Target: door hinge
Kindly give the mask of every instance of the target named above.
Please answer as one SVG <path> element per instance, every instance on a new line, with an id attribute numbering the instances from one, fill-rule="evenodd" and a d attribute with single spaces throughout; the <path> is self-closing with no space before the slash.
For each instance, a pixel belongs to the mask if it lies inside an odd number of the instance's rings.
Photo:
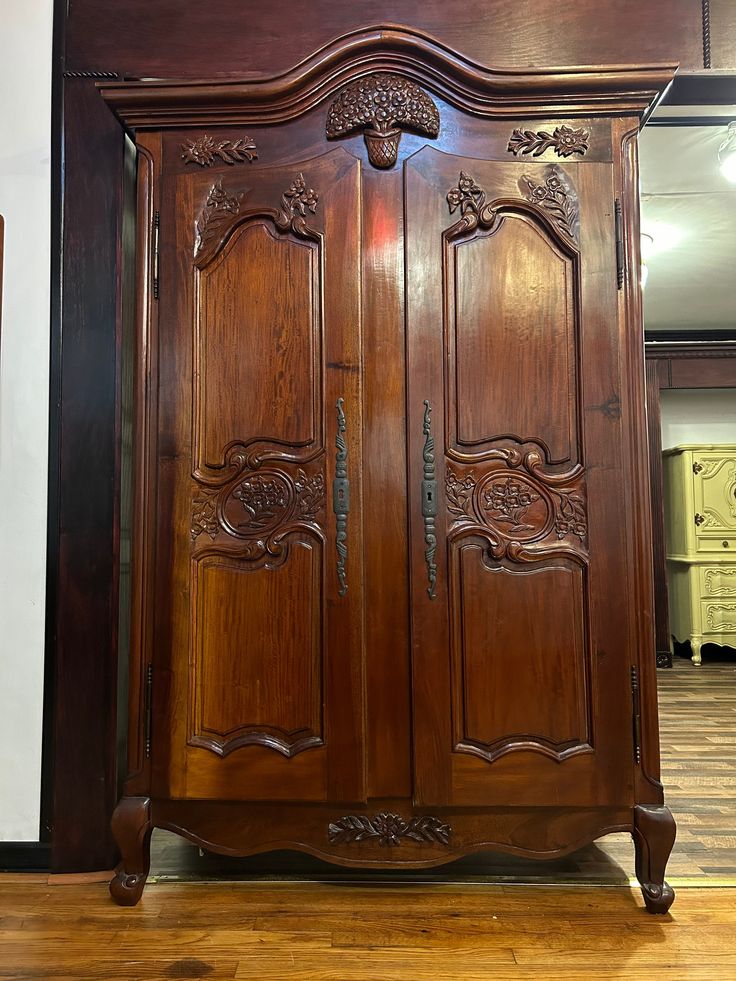
<path id="1" fill-rule="evenodd" d="M 159 297 L 159 242 L 160 220 L 160 213 L 156 210 L 153 217 L 152 236 L 152 250 L 153 270 L 152 274 L 153 282 L 153 296 L 157 301 Z"/>
<path id="2" fill-rule="evenodd" d="M 616 199 L 614 211 L 615 217 L 615 242 L 617 273 L 617 289 L 622 289 L 624 282 L 624 252 L 622 207 L 620 199 Z"/>
<path id="3" fill-rule="evenodd" d="M 638 674 L 637 666 L 631 665 L 631 685 L 632 701 L 633 723 L 633 740 L 634 760 L 636 764 L 641 764 L 641 717 L 640 694 Z"/>
<path id="4" fill-rule="evenodd" d="M 152 706 L 152 693 L 153 667 L 151 663 L 146 668 L 145 689 L 145 722 L 144 727 L 145 757 L 150 759 L 151 753 Z"/>

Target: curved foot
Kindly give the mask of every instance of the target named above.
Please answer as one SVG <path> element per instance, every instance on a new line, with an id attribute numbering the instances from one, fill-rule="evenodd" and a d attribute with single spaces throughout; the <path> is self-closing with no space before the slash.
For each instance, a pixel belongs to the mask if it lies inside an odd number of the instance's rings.
<path id="1" fill-rule="evenodd" d="M 109 887 L 111 896 L 119 905 L 134 906 L 140 900 L 150 867 L 150 839 L 153 828 L 150 816 L 150 798 L 122 798 L 113 812 L 111 824 L 112 831 L 121 853 L 122 858 Z"/>
<path id="2" fill-rule="evenodd" d="M 703 643 L 702 638 L 691 638 L 692 661 L 695 666 L 700 666 L 702 662 L 701 648 Z"/>
<path id="3" fill-rule="evenodd" d="M 673 890 L 664 879 L 665 869 L 676 838 L 676 826 L 669 809 L 663 806 L 638 805 L 634 806 L 634 829 L 633 834 L 636 856 L 636 874 L 639 881 L 647 910 L 651 913 L 666 913 L 674 900 L 675 895 Z"/>

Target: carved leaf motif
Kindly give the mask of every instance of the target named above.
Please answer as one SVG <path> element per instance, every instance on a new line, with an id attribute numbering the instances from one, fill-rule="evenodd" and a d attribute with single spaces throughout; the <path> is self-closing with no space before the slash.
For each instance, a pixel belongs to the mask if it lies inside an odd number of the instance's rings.
<path id="1" fill-rule="evenodd" d="M 193 542 L 201 534 L 206 533 L 212 540 L 216 538 L 218 531 L 217 509 L 215 496 L 202 493 L 193 499 L 192 510 L 191 537 Z"/>
<path id="2" fill-rule="evenodd" d="M 561 125 L 552 132 L 524 130 L 518 128 L 514 130 L 508 144 L 507 149 L 515 155 L 524 154 L 530 154 L 535 157 L 540 155 L 552 147 L 557 155 L 563 157 L 569 157 L 574 153 L 584 155 L 588 148 L 589 132 L 582 129 L 574 129 L 565 125 Z"/>
<path id="3" fill-rule="evenodd" d="M 451 514 L 460 519 L 469 518 L 472 500 L 472 493 L 476 483 L 476 479 L 472 473 L 468 474 L 463 477 L 459 476 L 448 466 L 446 472 L 446 491 L 447 509 Z"/>
<path id="4" fill-rule="evenodd" d="M 570 534 L 576 535 L 584 543 L 587 536 L 587 515 L 583 498 L 575 494 L 560 494 L 557 515 L 555 521 L 555 530 L 559 540 Z"/>
<path id="5" fill-rule="evenodd" d="M 240 213 L 243 192 L 228 193 L 223 187 L 222 180 L 218 179 L 210 190 L 205 206 L 196 224 L 197 236 L 197 242 L 195 248 L 195 256 L 213 239 L 222 228 L 223 224 Z"/>
<path id="6" fill-rule="evenodd" d="M 315 213 L 319 197 L 313 189 L 307 187 L 303 174 L 299 173 L 282 196 L 281 207 L 274 220 L 277 227 L 281 231 L 293 231 L 301 235 L 308 234 L 305 218 L 308 212 Z"/>
<path id="7" fill-rule="evenodd" d="M 465 172 L 461 172 L 457 185 L 449 190 L 446 195 L 451 215 L 459 206 L 461 217 L 469 213 L 479 216 L 484 205 L 486 197 L 485 193 L 472 176 Z"/>
<path id="8" fill-rule="evenodd" d="M 530 202 L 544 209 L 556 225 L 568 236 L 574 240 L 578 240 L 579 226 L 579 213 L 576 195 L 570 181 L 560 168 L 553 165 L 547 169 L 545 179 L 540 184 L 528 174 L 523 174 L 519 181 L 520 190 Z"/>
<path id="9" fill-rule="evenodd" d="M 436 817 L 428 816 L 415 817 L 408 821 L 393 813 L 380 813 L 373 817 L 362 815 L 348 815 L 329 825 L 328 834 L 330 842 L 340 844 L 374 840 L 384 847 L 396 847 L 405 839 L 420 842 L 430 842 L 447 845 L 452 834 L 451 827 Z"/>
<path id="10" fill-rule="evenodd" d="M 194 140 L 188 140 L 181 146 L 182 152 L 181 157 L 185 164 L 190 163 L 195 163 L 201 166 L 211 166 L 217 157 L 227 164 L 232 165 L 236 163 L 245 161 L 252 162 L 258 155 L 255 143 L 249 136 L 235 140 L 217 140 L 206 134 Z"/>
<path id="11" fill-rule="evenodd" d="M 300 516 L 306 520 L 312 520 L 323 505 L 325 497 L 325 484 L 323 474 L 319 473 L 309 477 L 300 469 L 297 475 L 296 487 L 298 495 Z"/>

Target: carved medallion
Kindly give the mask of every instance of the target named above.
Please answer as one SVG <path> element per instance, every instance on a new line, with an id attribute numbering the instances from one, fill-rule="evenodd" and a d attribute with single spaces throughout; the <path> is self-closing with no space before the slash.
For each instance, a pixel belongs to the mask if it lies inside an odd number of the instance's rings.
<path id="1" fill-rule="evenodd" d="M 536 551 L 554 551 L 560 541 L 566 550 L 573 545 L 575 537 L 583 547 L 587 547 L 587 513 L 585 485 L 581 469 L 564 475 L 545 473 L 539 450 L 528 448 L 525 452 L 503 448 L 494 452 L 495 457 L 506 465 L 502 469 L 497 466 L 477 479 L 474 471 L 457 473 L 448 463 L 445 476 L 446 508 L 454 529 L 459 526 L 472 527 L 478 531 L 488 530 L 492 556 L 497 559 L 507 557 L 527 562 L 533 553 L 525 551 L 525 546 L 534 542 Z"/>
<path id="2" fill-rule="evenodd" d="M 200 490 L 193 500 L 191 531 L 192 541 L 205 532 L 213 541 L 221 529 L 234 537 L 249 540 L 257 539 L 254 550 L 249 547 L 248 556 L 256 558 L 266 550 L 276 553 L 277 543 L 268 541 L 279 531 L 295 521 L 313 522 L 325 503 L 325 479 L 322 473 L 309 474 L 300 468 L 295 479 L 281 470 L 269 469 L 241 473 L 240 478 L 229 482 L 220 490 Z"/>
<path id="3" fill-rule="evenodd" d="M 233 140 L 217 140 L 206 134 L 194 140 L 187 140 L 181 147 L 181 157 L 185 164 L 195 163 L 203 167 L 212 165 L 217 158 L 230 165 L 246 161 L 251 162 L 256 159 L 258 155 L 255 142 L 249 137 Z"/>
<path id="4" fill-rule="evenodd" d="M 343 88 L 330 106 L 325 133 L 330 140 L 358 129 L 363 129 L 370 162 L 375 168 L 387 168 L 395 165 L 403 127 L 431 137 L 438 136 L 440 119 L 438 110 L 433 100 L 413 82 L 392 73 L 376 73 L 351 83 Z"/>
<path id="5" fill-rule="evenodd" d="M 572 239 L 577 241 L 579 237 L 579 210 L 577 196 L 570 180 L 560 168 L 555 165 L 551 165 L 546 169 L 544 178 L 540 183 L 528 174 L 522 175 L 519 181 L 519 187 L 527 200 L 545 210 L 556 226 Z"/>
<path id="6" fill-rule="evenodd" d="M 398 846 L 405 840 L 423 843 L 449 844 L 452 831 L 450 826 L 434 816 L 422 816 L 412 818 L 408 821 L 393 813 L 381 813 L 373 817 L 362 815 L 348 815 L 329 825 L 328 836 L 331 843 L 341 844 L 374 841 L 385 847 Z"/>
<path id="7" fill-rule="evenodd" d="M 291 509 L 293 501 L 293 489 L 282 475 L 276 472 L 268 471 L 251 475 L 236 485 L 225 500 L 223 511 L 228 522 L 242 535 L 265 534 L 274 530 L 284 519 Z M 236 501 L 240 508 L 231 507 Z"/>
<path id="8" fill-rule="evenodd" d="M 478 488 L 479 504 L 487 523 L 504 535 L 518 541 L 532 540 L 543 536 L 548 532 L 552 513 L 551 503 L 541 489 L 536 487 L 528 478 L 518 474 L 508 475 L 496 472 L 488 476 Z"/>
<path id="9" fill-rule="evenodd" d="M 589 147 L 589 132 L 582 129 L 574 129 L 565 125 L 560 125 L 551 134 L 546 131 L 534 131 L 518 128 L 514 130 L 508 144 L 507 149 L 515 155 L 524 154 L 530 154 L 535 157 L 540 155 L 548 149 L 552 148 L 559 157 L 568 157 L 574 154 L 584 155 Z"/>

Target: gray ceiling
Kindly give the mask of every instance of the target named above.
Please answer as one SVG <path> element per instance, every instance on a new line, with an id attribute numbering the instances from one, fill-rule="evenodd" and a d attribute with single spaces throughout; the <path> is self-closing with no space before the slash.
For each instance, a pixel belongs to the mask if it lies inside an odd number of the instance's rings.
<path id="1" fill-rule="evenodd" d="M 652 254 L 647 261 L 649 273 L 644 295 L 644 321 L 646 330 L 711 330 L 736 328 L 736 185 L 727 181 L 719 171 L 717 154 L 728 120 L 721 126 L 646 126 L 640 137 L 642 231 L 653 236 Z"/>

